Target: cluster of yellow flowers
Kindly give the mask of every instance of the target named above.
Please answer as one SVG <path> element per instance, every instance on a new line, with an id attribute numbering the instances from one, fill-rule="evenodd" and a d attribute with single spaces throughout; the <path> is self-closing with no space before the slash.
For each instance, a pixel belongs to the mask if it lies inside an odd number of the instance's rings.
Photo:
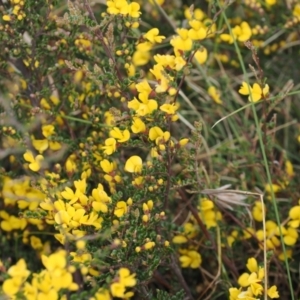
<path id="1" fill-rule="evenodd" d="M 24 0 L 11 0 L 12 6 L 12 10 L 10 14 L 6 14 L 2 16 L 2 19 L 5 21 L 10 22 L 8 21 L 13 21 L 15 18 L 20 21 L 26 17 L 26 14 L 23 9 L 25 2 Z"/>
<path id="2" fill-rule="evenodd" d="M 230 45 L 236 42 L 242 44 L 252 37 L 263 35 L 268 29 L 257 26 L 252 28 L 251 24 L 238 18 L 232 21 L 232 29 L 219 34 L 215 21 L 199 9 L 184 9 L 185 24 L 176 29 L 174 35 L 169 38 L 161 34 L 161 29 L 154 27 L 144 33 L 140 31 L 141 6 L 138 2 L 123 0 L 108 0 L 106 10 L 101 16 L 105 33 L 102 39 L 102 47 L 108 47 L 112 54 L 106 66 L 97 59 L 92 61 L 95 75 L 91 75 L 90 65 L 83 63 L 84 59 L 97 54 L 98 40 L 86 32 L 75 34 L 72 45 L 68 45 L 69 36 L 55 40 L 47 49 L 72 46 L 78 52 L 74 64 L 59 54 L 55 65 L 61 73 L 69 75 L 74 88 L 70 91 L 65 82 L 63 87 L 69 95 L 59 94 L 51 75 L 47 75 L 51 88 L 50 95 L 39 94 L 31 96 L 37 99 L 39 107 L 32 107 L 29 113 L 33 128 L 21 138 L 15 128 L 6 126 L 3 130 L 6 135 L 1 142 L 5 149 L 16 148 L 22 144 L 22 156 L 13 155 L 9 156 L 9 163 L 13 170 L 20 167 L 27 175 L 15 179 L 12 175 L 3 177 L 1 196 L 4 209 L 0 210 L 0 229 L 10 241 L 21 233 L 23 242 L 35 250 L 43 265 L 43 271 L 35 273 L 28 270 L 25 259 L 21 259 L 7 269 L 1 261 L 0 267 L 6 274 L 2 286 L 3 293 L 14 300 L 21 294 L 26 299 L 67 299 L 66 293 L 76 292 L 81 288 L 75 278 L 75 272 L 79 270 L 84 282 L 96 286 L 95 278 L 107 272 L 106 282 L 91 294 L 90 300 L 110 300 L 114 297 L 128 299 L 135 295 L 131 288 L 137 285 L 138 277 L 118 255 L 116 249 L 125 249 L 137 255 L 143 266 L 147 265 L 146 258 L 152 259 L 151 253 L 169 248 L 170 242 L 162 236 L 156 225 L 167 218 L 162 205 L 175 184 L 170 178 L 172 172 L 171 165 L 189 143 L 189 138 L 177 138 L 171 129 L 179 117 L 178 111 L 180 107 L 178 96 L 181 86 L 179 79 L 187 74 L 191 64 L 202 68 L 209 60 L 208 46 L 211 40 Z M 183 231 L 174 233 L 172 244 L 179 245 L 178 254 L 181 268 L 199 269 L 205 260 L 201 248 L 204 230 L 210 232 L 226 222 L 221 211 L 210 198 L 200 198 L 195 215 L 189 216 L 183 225 Z M 300 225 L 300 203 L 290 209 L 288 220 L 282 225 L 277 224 L 262 212 L 268 210 L 259 202 L 255 202 L 250 213 L 257 225 L 267 217 L 265 233 L 260 227 L 250 226 L 241 231 L 231 230 L 221 243 L 222 248 L 233 248 L 235 242 L 255 237 L 261 250 L 265 235 L 267 250 L 273 250 L 280 259 L 285 259 L 281 249 L 280 234 L 286 246 L 295 246 L 299 236 L 297 229 Z M 238 280 L 239 288 L 229 288 L 230 300 L 245 299 L 258 299 L 266 293 L 271 299 L 280 297 L 275 285 L 264 291 L 265 268 L 259 267 L 255 258 L 249 258 L 247 266 L 250 273 L 243 273 Z M 258 79 L 253 84 L 243 81 L 238 92 L 252 102 L 268 100 L 270 91 L 269 85 Z M 25 21 L 25 0 L 11 0 L 11 10 L 1 16 L 7 27 L 15 21 Z M 96 263 L 102 259 L 92 243 L 101 235 L 108 239 L 101 246 L 103 251 L 109 249 L 108 260 L 118 259 L 118 267 L 102 268 Z M 9 94 L 9 98 L 19 101 L 25 108 L 32 104 L 25 96 L 29 84 L 22 78 Z M 207 95 L 220 107 L 223 103 L 221 89 L 207 76 Z M 57 243 L 66 250 L 59 250 L 51 254 L 51 244 L 33 233 L 36 229 L 40 232 L 52 230 Z M 29 70 L 37 70 L 42 62 L 32 57 L 30 49 L 22 61 Z M 287 166 L 287 175 L 277 187 L 274 183 L 272 187 L 275 192 L 287 187 L 293 175 L 292 166 Z M 72 127 L 79 114 L 82 124 L 87 124 L 89 128 L 74 133 Z M 126 84 L 118 76 L 118 70 L 105 70 L 108 66 L 112 69 L 121 63 L 121 70 L 127 75 Z M 229 63 L 229 56 L 213 54 L 211 59 L 221 63 Z M 89 105 L 94 98 L 108 101 L 102 106 Z M 277 4 L 277 0 L 265 0 L 266 9 L 271 9 Z M 277 44 L 265 49 L 265 53 L 277 50 L 285 44 Z M 131 45 L 126 39 L 128 32 L 132 32 L 136 39 Z M 125 27 L 124 35 L 118 41 L 113 30 L 122 31 Z M 257 1 L 246 1 L 245 5 L 262 8 Z M 294 17 L 299 18 L 300 5 L 296 4 L 293 10 Z M 169 47 L 163 55 L 154 53 L 160 47 Z M 148 153 L 133 153 L 135 145 Z M 68 29 L 67 25 L 54 34 L 66 33 Z M 152 0 L 151 5 L 161 5 L 165 2 Z M 263 42 L 257 39 L 252 43 L 263 47 Z M 114 107 L 114 102 L 122 107 L 120 111 Z M 292 257 L 292 249 L 287 250 L 288 257 Z M 113 79 L 103 80 L 108 73 Z M 90 239 L 92 246 L 93 252 L 88 250 Z M 145 233 L 152 226 L 152 235 Z M 232 65 L 238 66 L 237 61 L 231 60 Z M 144 73 L 137 74 L 142 66 Z"/>
<path id="3" fill-rule="evenodd" d="M 250 273 L 244 273 L 239 277 L 238 282 L 241 287 L 239 289 L 235 288 L 230 288 L 229 291 L 230 294 L 229 299 L 232 300 L 244 299 L 248 300 L 252 299 L 255 300 L 259 300 L 261 295 L 264 293 L 264 288 L 262 284 L 265 276 L 265 269 L 259 266 L 255 258 L 249 258 L 246 266 Z M 279 298 L 279 294 L 276 286 L 272 286 L 266 291 L 268 296 L 272 299 Z M 246 290 L 242 289 L 246 287 Z"/>
<path id="4" fill-rule="evenodd" d="M 66 256 L 67 254 L 65 250 L 61 250 L 49 256 L 42 255 L 41 259 L 45 269 L 39 273 L 33 273 L 31 283 L 25 282 L 31 272 L 27 269 L 26 262 L 21 258 L 16 264 L 8 269 L 7 273 L 10 277 L 3 282 L 3 292 L 13 300 L 17 293 L 22 292 L 27 300 L 32 300 L 45 298 L 50 299 L 58 299 L 59 292 L 62 290 L 76 291 L 79 287 L 77 283 L 73 282 L 72 274 L 76 269 L 70 265 L 68 268 Z"/>

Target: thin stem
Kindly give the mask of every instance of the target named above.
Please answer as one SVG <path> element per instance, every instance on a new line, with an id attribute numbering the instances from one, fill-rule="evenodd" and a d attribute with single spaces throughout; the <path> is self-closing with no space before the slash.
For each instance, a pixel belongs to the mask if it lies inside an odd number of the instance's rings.
<path id="1" fill-rule="evenodd" d="M 284 243 L 282 231 L 280 224 L 281 224 L 277 204 L 275 198 L 275 194 L 273 189 L 272 180 L 269 167 L 262 135 L 260 124 L 255 107 L 254 101 L 251 101 L 251 106 L 254 118 L 258 136 L 259 140 L 260 147 L 263 158 L 264 165 L 269 185 L 270 185 L 270 190 L 277 223 L 279 230 L 281 243 L 285 260 L 286 269 L 288 278 L 291 297 L 292 300 L 295 300 L 293 291 L 294 291 L 292 283 L 290 271 L 288 261 L 285 244 Z M 247 84 L 249 87 L 249 81 L 247 73 L 239 47 L 237 43 L 236 39 L 234 39 L 234 44 L 237 55 Z M 227 17 L 223 11 L 222 15 L 228 28 L 230 32 L 231 36 L 233 36 L 232 29 Z M 265 300 L 267 300 L 267 295 L 265 290 Z M 221 8 L 220 2 L 221 1 L 217 0 L 220 8 Z M 251 92 L 249 97 L 252 97 Z M 266 264 L 265 267 L 266 269 Z"/>

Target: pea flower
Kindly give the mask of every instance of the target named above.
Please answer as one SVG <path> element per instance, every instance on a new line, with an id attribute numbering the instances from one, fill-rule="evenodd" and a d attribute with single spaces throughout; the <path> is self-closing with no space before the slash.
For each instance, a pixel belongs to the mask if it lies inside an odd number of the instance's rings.
<path id="1" fill-rule="evenodd" d="M 136 2 L 131 2 L 128 7 L 128 14 L 133 18 L 138 18 L 140 15 L 141 14 L 140 9 L 140 5 Z"/>
<path id="2" fill-rule="evenodd" d="M 127 287 L 132 287 L 136 285 L 136 283 L 135 274 L 130 274 L 130 270 L 126 268 L 121 268 L 118 273 L 118 275 L 115 279 L 113 283 L 111 284 L 110 288 L 112 296 L 120 298 L 128 298 L 128 294 L 130 293 L 125 293 Z"/>
<path id="3" fill-rule="evenodd" d="M 221 40 L 222 40 L 231 44 L 235 41 L 233 40 L 237 40 L 241 42 L 245 42 L 245 41 L 249 40 L 252 34 L 251 28 L 247 22 L 243 22 L 239 25 L 236 25 L 232 30 L 232 35 L 228 34 L 221 34 L 220 36 Z"/>
<path id="4" fill-rule="evenodd" d="M 15 298 L 13 296 L 19 291 L 23 283 L 27 278 L 30 274 L 31 273 L 27 269 L 26 263 L 24 259 L 20 259 L 17 263 L 8 269 L 8 274 L 11 278 L 7 279 L 4 281 L 2 286 L 3 292 L 11 298 Z"/>
<path id="5" fill-rule="evenodd" d="M 97 189 L 93 189 L 92 191 L 92 195 L 90 198 L 91 201 L 92 199 L 92 206 L 96 212 L 100 211 L 104 213 L 108 212 L 108 208 L 107 203 L 111 203 L 111 199 L 104 190 L 104 188 L 102 184 L 98 184 L 98 185 Z"/>
<path id="6" fill-rule="evenodd" d="M 124 167 L 125 171 L 129 172 L 130 173 L 140 173 L 142 169 L 142 159 L 138 156 L 131 156 L 126 162 Z"/>
<path id="7" fill-rule="evenodd" d="M 118 14 L 127 15 L 129 10 L 129 6 L 126 0 L 113 0 L 111 1 L 107 1 L 107 7 L 108 5 L 107 12 L 110 14 L 116 15 Z"/>
<path id="8" fill-rule="evenodd" d="M 126 129 L 122 131 L 117 127 L 114 127 L 113 130 L 111 130 L 109 134 L 110 134 L 111 137 L 116 139 L 119 143 L 122 143 L 128 141 L 130 138 L 130 134 L 129 130 Z"/>
<path id="9" fill-rule="evenodd" d="M 191 38 L 189 36 L 189 32 L 187 29 L 183 28 L 178 28 L 177 31 L 178 35 L 172 38 L 170 42 L 170 43 L 175 49 L 183 51 L 190 51 L 192 48 L 193 42 Z"/>
<path id="10" fill-rule="evenodd" d="M 202 65 L 203 64 L 205 63 L 208 57 L 208 52 L 206 48 L 205 47 L 201 47 L 201 49 L 196 51 L 195 55 L 194 56 L 197 62 Z"/>
<path id="11" fill-rule="evenodd" d="M 206 36 L 206 30 L 201 22 L 197 20 L 191 20 L 189 23 L 189 24 L 192 28 L 188 31 L 188 36 L 193 40 L 203 40 Z"/>
<path id="12" fill-rule="evenodd" d="M 212 99 L 213 99 L 215 103 L 220 104 L 222 104 L 222 100 L 220 98 L 220 92 L 215 88 L 217 87 L 211 86 L 208 89 L 208 93 Z"/>
<path id="13" fill-rule="evenodd" d="M 139 94 L 139 98 L 138 100 L 135 96 L 134 99 L 128 102 L 128 108 L 132 109 L 136 112 L 138 116 L 144 116 L 148 114 L 150 114 L 155 110 L 156 110 L 158 106 L 157 101 L 153 99 L 149 99 L 149 96 L 147 92 L 144 92 Z"/>
<path id="14" fill-rule="evenodd" d="M 196 251 L 194 250 L 181 250 L 180 252 L 184 255 L 181 255 L 179 259 L 181 263 L 182 268 L 187 268 L 189 267 L 194 269 L 199 267 L 201 265 L 202 261 L 201 255 Z"/>
<path id="15" fill-rule="evenodd" d="M 169 115 L 173 115 L 175 114 L 177 109 L 178 109 L 178 105 L 177 107 L 176 104 L 172 103 L 172 104 L 165 103 L 167 104 L 164 104 L 160 106 L 160 110 L 164 112 Z"/>
<path id="16" fill-rule="evenodd" d="M 144 33 L 144 38 L 145 38 L 149 41 L 154 44 L 155 43 L 161 43 L 164 38 L 165 40 L 165 36 L 159 36 L 159 30 L 157 28 L 153 28 L 150 30 L 145 34 Z"/>
<path id="17" fill-rule="evenodd" d="M 289 212 L 289 216 L 291 220 L 288 224 L 293 228 L 298 228 L 300 225 L 300 199 L 299 201 L 299 205 L 294 206 L 291 208 Z"/>
<path id="18" fill-rule="evenodd" d="M 272 299 L 275 298 L 279 298 L 279 294 L 277 290 L 277 288 L 274 284 L 274 286 L 270 287 L 267 291 L 268 296 Z"/>
<path id="19" fill-rule="evenodd" d="M 118 201 L 116 205 L 116 207 L 114 211 L 114 215 L 116 215 L 118 217 L 122 217 L 127 211 L 127 205 L 125 201 Z"/>
<path id="20" fill-rule="evenodd" d="M 266 96 L 269 92 L 269 85 L 267 84 L 265 84 L 264 88 L 260 88 L 262 87 L 257 83 L 254 83 L 253 87 L 249 86 L 246 82 L 243 82 L 241 88 L 239 89 L 239 93 L 243 95 L 249 95 L 248 100 L 251 102 L 256 102 L 266 97 Z"/>
<path id="21" fill-rule="evenodd" d="M 262 222 L 264 215 L 263 217 L 262 203 L 260 201 L 256 201 L 254 207 L 252 209 L 252 215 L 254 219 L 258 222 Z"/>
<path id="22" fill-rule="evenodd" d="M 138 133 L 145 132 L 146 130 L 146 126 L 144 122 L 138 117 L 133 117 L 133 123 L 131 127 L 132 132 L 137 134 Z"/>
<path id="23" fill-rule="evenodd" d="M 100 147 L 104 150 L 104 152 L 106 155 L 110 155 L 116 151 L 116 139 L 112 138 L 109 138 L 105 140 L 105 146 Z"/>
<path id="24" fill-rule="evenodd" d="M 256 296 L 261 295 L 263 292 L 263 287 L 261 284 L 265 274 L 264 272 L 264 268 L 259 267 L 257 262 L 255 258 L 249 258 L 247 264 L 247 269 L 252 273 L 244 273 L 239 277 L 238 281 L 239 285 L 243 287 L 247 287 L 250 286 L 252 293 Z"/>
<path id="25" fill-rule="evenodd" d="M 217 221 L 222 219 L 222 216 L 220 212 L 216 210 L 213 201 L 210 200 L 206 198 L 202 198 L 200 202 L 199 211 L 200 209 L 200 216 L 207 227 L 208 229 L 212 227 L 216 227 L 217 225 Z"/>
<path id="26" fill-rule="evenodd" d="M 27 150 L 24 154 L 23 156 L 26 161 L 30 163 L 29 165 L 29 169 L 35 172 L 39 171 L 41 167 L 41 163 L 44 159 L 45 158 L 41 155 L 36 155 L 38 156 L 34 157 L 31 151 Z"/>

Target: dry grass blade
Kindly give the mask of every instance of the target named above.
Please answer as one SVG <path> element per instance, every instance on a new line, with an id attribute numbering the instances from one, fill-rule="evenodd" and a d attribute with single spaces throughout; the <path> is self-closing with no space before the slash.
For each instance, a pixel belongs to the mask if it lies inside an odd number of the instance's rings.
<path id="1" fill-rule="evenodd" d="M 250 204 L 244 202 L 246 198 L 250 195 L 250 194 L 251 193 L 238 190 L 228 190 L 228 189 L 231 185 L 228 184 L 216 189 L 206 189 L 201 191 L 202 194 L 214 196 L 217 204 L 223 207 L 233 210 L 233 207 L 230 205 L 236 205 L 248 207 Z"/>

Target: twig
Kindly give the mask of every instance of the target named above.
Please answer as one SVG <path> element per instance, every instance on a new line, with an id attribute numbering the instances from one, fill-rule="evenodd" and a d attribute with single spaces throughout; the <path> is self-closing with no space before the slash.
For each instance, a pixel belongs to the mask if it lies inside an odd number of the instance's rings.
<path id="1" fill-rule="evenodd" d="M 178 268 L 178 263 L 174 255 L 172 255 L 171 260 L 171 268 L 174 272 L 178 279 L 181 285 L 185 291 L 187 295 L 189 300 L 194 300 L 194 298 L 191 292 L 189 287 L 186 282 L 183 276 L 179 267 Z"/>

